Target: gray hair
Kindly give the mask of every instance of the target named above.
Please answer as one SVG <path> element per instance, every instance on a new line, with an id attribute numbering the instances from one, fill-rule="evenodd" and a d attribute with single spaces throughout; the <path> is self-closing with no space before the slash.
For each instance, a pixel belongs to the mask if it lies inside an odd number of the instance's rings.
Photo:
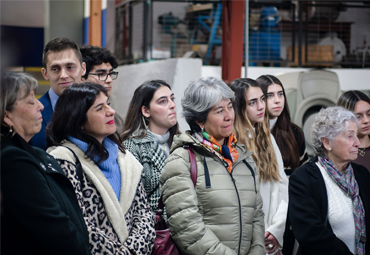
<path id="1" fill-rule="evenodd" d="M 316 155 L 323 155 L 327 152 L 322 142 L 321 138 L 326 138 L 332 141 L 334 139 L 348 128 L 348 122 L 354 122 L 358 127 L 358 123 L 357 119 L 353 113 L 345 108 L 336 106 L 337 107 L 331 107 L 325 108 L 327 109 L 322 108 L 316 117 L 314 122 L 311 128 L 311 139 L 314 150 Z"/>
<path id="2" fill-rule="evenodd" d="M 29 75 L 24 73 L 10 72 L 6 72 L 1 79 L 1 84 L 0 97 L 1 107 L 0 111 L 1 117 L 1 122 L 3 126 L 4 122 L 5 111 L 13 111 L 14 107 L 17 100 L 22 99 L 28 96 L 32 91 L 36 92 L 38 85 L 38 83 L 36 79 Z M 21 98 L 21 92 L 25 92 L 25 95 Z"/>
<path id="3" fill-rule="evenodd" d="M 223 81 L 213 77 L 203 77 L 196 81 L 191 82 L 185 91 L 181 103 L 183 110 L 183 114 L 192 131 L 200 132 L 200 128 L 196 122 L 204 123 L 210 110 L 217 104 L 221 101 L 229 99 L 234 102 L 235 95 L 229 86 Z"/>

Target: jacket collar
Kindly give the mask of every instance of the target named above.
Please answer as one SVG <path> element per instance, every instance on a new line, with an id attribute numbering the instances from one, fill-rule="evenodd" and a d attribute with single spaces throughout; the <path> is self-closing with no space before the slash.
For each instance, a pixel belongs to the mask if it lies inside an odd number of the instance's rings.
<path id="1" fill-rule="evenodd" d="M 137 132 L 133 134 L 134 135 L 130 138 L 132 139 L 138 144 L 151 143 L 155 141 L 156 141 L 155 138 L 151 132 L 147 132 L 146 130 L 141 130 Z M 139 137 L 145 132 L 146 132 L 145 136 L 143 137 Z"/>
<path id="2" fill-rule="evenodd" d="M 40 149 L 32 146 L 23 139 L 19 134 L 15 133 L 12 137 L 10 134 L 7 134 L 1 138 L 1 148 L 4 149 L 9 146 L 11 146 L 16 147 L 29 153 L 36 159 L 37 159 L 39 165 L 45 172 L 49 173 L 53 173 L 64 174 L 63 170 L 62 170 L 54 159 L 43 150 Z"/>
<path id="3" fill-rule="evenodd" d="M 194 150 L 203 155 L 203 151 L 205 153 L 204 154 L 213 158 L 217 158 L 218 160 L 218 157 L 205 149 L 204 149 L 202 144 L 196 139 L 192 136 L 190 131 L 185 131 L 185 132 L 179 135 L 175 135 L 173 145 L 172 143 L 171 149 L 171 153 L 176 149 L 179 147 L 183 147 L 184 145 L 189 144 L 194 148 Z M 244 145 L 240 145 L 238 144 L 237 143 L 236 148 L 239 154 L 239 156 L 235 163 L 236 164 L 246 159 L 252 155 L 252 152 L 246 150 Z"/>
<path id="4" fill-rule="evenodd" d="M 104 175 L 95 163 L 85 155 L 85 153 L 74 144 L 68 141 L 64 141 L 62 146 L 52 147 L 48 148 L 48 152 L 56 158 L 69 161 L 70 162 L 75 162 L 74 155 L 68 149 L 63 147 L 64 146 L 68 147 L 74 151 L 80 160 L 83 171 L 94 185 L 102 197 L 106 211 L 117 234 L 121 242 L 125 242 L 129 234 L 127 229 L 127 225 L 125 221 L 125 215 L 131 206 L 136 194 L 137 188 L 141 179 L 142 166 L 127 149 L 125 154 L 119 151 L 118 158 L 118 163 L 120 167 L 121 175 L 121 182 L 120 201 L 118 201 L 113 189 Z"/>

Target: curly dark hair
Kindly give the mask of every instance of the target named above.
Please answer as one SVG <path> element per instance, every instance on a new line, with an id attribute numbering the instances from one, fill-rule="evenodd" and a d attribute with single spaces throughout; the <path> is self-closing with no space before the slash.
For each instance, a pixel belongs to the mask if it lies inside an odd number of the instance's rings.
<path id="1" fill-rule="evenodd" d="M 82 78 L 87 79 L 89 73 L 93 68 L 93 67 L 97 65 L 101 65 L 103 63 L 110 63 L 114 70 L 118 65 L 116 58 L 107 48 L 103 47 L 88 45 L 84 45 L 80 47 L 80 51 L 82 55 L 83 60 L 86 64 L 86 73 Z"/>

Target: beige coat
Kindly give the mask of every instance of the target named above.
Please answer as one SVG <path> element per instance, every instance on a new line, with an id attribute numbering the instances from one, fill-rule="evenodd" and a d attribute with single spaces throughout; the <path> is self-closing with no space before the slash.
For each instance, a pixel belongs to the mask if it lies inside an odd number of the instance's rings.
<path id="1" fill-rule="evenodd" d="M 170 156 L 168 157 L 160 178 L 161 189 L 168 216 L 168 222 L 172 237 L 182 254 L 221 254 L 239 255 L 252 254 L 265 254 L 264 241 L 264 215 L 262 209 L 262 201 L 259 191 L 258 172 L 250 152 L 246 151 L 244 147 L 238 145 L 239 158 L 233 165 L 233 169 L 231 175 L 225 168 L 219 158 L 208 152 L 193 138 L 186 133 L 175 137 Z M 195 188 L 190 177 L 190 169 L 189 154 L 182 144 L 190 144 L 195 152 L 197 164 L 197 182 Z M 204 158 L 209 171 L 211 188 L 205 188 Z M 253 174 L 243 161 L 248 161 L 253 170 Z"/>

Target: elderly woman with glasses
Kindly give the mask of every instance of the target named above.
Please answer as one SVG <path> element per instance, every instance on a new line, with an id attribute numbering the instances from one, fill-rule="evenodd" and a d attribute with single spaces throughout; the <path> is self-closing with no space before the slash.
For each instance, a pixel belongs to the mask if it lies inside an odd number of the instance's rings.
<path id="1" fill-rule="evenodd" d="M 289 199 L 288 214 L 293 232 L 299 244 L 298 254 L 321 254 L 325 255 L 336 254 L 370 254 L 370 175 L 366 168 L 351 162 L 356 159 L 358 155 L 359 141 L 357 137 L 358 127 L 357 120 L 353 113 L 341 107 L 329 107 L 320 111 L 316 117 L 311 130 L 312 143 L 316 154 L 310 161 L 292 173 L 289 183 Z"/>
<path id="2" fill-rule="evenodd" d="M 191 130 L 175 137 L 171 149 L 171 153 L 167 159 L 160 177 L 161 189 L 167 212 L 169 228 L 173 239 L 182 254 L 226 254 L 230 255 L 243 254 L 266 254 L 264 243 L 264 217 L 262 207 L 262 201 L 259 189 L 259 179 L 256 165 L 251 156 L 251 152 L 247 152 L 244 146 L 240 146 L 232 132 L 234 120 L 234 92 L 222 81 L 211 77 L 207 77 L 191 83 L 186 90 L 181 102 L 184 116 Z M 197 169 L 196 184 L 193 184 L 188 150 L 183 145 L 193 148 Z"/>

